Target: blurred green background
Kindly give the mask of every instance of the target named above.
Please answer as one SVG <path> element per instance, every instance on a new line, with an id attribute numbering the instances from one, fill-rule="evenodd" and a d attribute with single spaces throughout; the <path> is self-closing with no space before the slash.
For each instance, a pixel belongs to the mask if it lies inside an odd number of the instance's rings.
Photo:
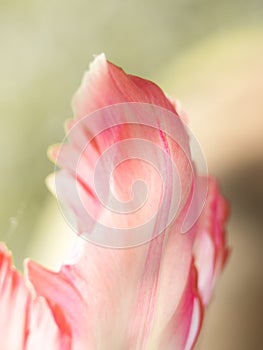
<path id="1" fill-rule="evenodd" d="M 93 55 L 104 52 L 111 61 L 123 67 L 128 72 L 153 80 L 161 85 L 167 93 L 180 99 L 189 116 L 191 127 L 203 147 L 211 173 L 220 178 L 222 188 L 232 205 L 232 216 L 229 229 L 233 253 L 231 259 L 219 286 L 215 302 L 210 309 L 199 347 L 206 350 L 259 350 L 263 348 L 262 320 L 263 316 L 262 230 L 263 224 L 263 69 L 262 65 L 263 49 L 263 1 L 248 1 L 183 0 L 167 1 L 87 1 L 0 1 L 0 116 L 1 120 L 0 137 L 1 174 L 0 189 L 0 240 L 5 242 L 13 252 L 16 265 L 21 269 L 23 259 L 28 255 L 51 267 L 55 266 L 58 257 L 63 256 L 73 235 L 63 220 L 54 200 L 46 189 L 44 183 L 45 178 L 54 168 L 45 155 L 48 145 L 61 141 L 64 133 L 63 122 L 72 115 L 70 102 Z"/>

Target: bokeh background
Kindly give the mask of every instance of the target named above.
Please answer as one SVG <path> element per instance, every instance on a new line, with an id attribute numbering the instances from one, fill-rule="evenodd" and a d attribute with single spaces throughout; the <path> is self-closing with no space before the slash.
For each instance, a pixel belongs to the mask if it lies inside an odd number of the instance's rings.
<path id="1" fill-rule="evenodd" d="M 5 242 L 13 252 L 16 266 L 21 269 L 23 260 L 27 255 L 50 267 L 54 267 L 65 254 L 73 234 L 63 220 L 55 201 L 46 189 L 44 183 L 45 178 L 54 168 L 47 158 L 46 149 L 50 144 L 59 142 L 63 136 L 63 121 L 72 115 L 70 101 L 93 55 L 104 52 L 110 60 L 121 66 L 128 72 L 153 80 L 162 86 L 167 93 L 180 99 L 188 114 L 192 130 L 201 143 L 208 162 L 210 172 L 220 179 L 221 188 L 231 204 L 232 211 L 229 229 L 229 239 L 233 249 L 231 258 L 218 286 L 214 300 L 208 312 L 198 348 L 204 350 L 261 350 L 263 346 L 263 276 L 262 263 L 263 233 L 263 73 L 263 2 L 259 0 L 244 1 L 240 0 L 166 0 L 124 1 L 118 0 L 74 1 L 0 0 L 0 167 L 0 240 Z"/>

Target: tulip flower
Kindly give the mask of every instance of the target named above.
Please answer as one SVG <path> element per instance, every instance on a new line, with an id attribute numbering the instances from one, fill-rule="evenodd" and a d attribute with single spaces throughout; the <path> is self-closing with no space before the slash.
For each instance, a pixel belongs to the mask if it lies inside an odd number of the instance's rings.
<path id="1" fill-rule="evenodd" d="M 47 180 L 51 189 L 65 208 L 64 215 L 77 233 L 75 250 L 69 262 L 63 264 L 58 272 L 51 271 L 30 260 L 26 261 L 26 277 L 22 277 L 11 265 L 10 255 L 3 246 L 0 251 L 0 300 L 1 350 L 34 349 L 113 350 L 192 350 L 200 332 L 206 307 L 210 301 L 215 283 L 225 264 L 229 252 L 225 236 L 225 224 L 228 213 L 227 203 L 221 195 L 215 180 L 208 175 L 198 174 L 199 163 L 193 158 L 190 144 L 189 131 L 177 102 L 169 100 L 158 86 L 153 83 L 135 76 L 125 74 L 123 70 L 106 61 L 105 56 L 100 54 L 93 63 L 73 101 L 75 117 L 66 124 L 67 141 L 62 144 L 54 146 L 49 151 L 50 156 L 60 169 Z"/>

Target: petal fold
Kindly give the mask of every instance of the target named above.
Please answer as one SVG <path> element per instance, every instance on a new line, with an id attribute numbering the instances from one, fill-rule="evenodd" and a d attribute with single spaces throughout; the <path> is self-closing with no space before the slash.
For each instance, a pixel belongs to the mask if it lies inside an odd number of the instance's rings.
<path id="1" fill-rule="evenodd" d="M 209 188 L 208 195 L 203 212 L 199 220 L 197 234 L 194 248 L 195 262 L 198 272 L 198 285 L 204 304 L 206 305 L 210 302 L 215 284 L 224 267 L 230 253 L 230 250 L 227 244 L 225 226 L 229 213 L 229 207 L 226 201 L 219 192 L 218 186 L 214 178 L 210 177 L 209 180 Z"/>
<path id="2" fill-rule="evenodd" d="M 42 350 L 71 350 L 71 341 L 70 330 L 68 326 L 64 321 L 61 313 L 58 308 L 51 307 L 44 298 L 35 296 L 33 290 L 20 274 L 12 266 L 10 253 L 7 250 L 4 245 L 0 244 L 0 313 L 1 349 L 6 350 L 33 350 L 37 349 Z"/>

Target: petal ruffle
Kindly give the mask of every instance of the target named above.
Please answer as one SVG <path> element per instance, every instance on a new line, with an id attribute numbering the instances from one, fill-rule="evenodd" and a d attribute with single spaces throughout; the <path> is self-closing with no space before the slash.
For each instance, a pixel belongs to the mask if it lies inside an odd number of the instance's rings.
<path id="1" fill-rule="evenodd" d="M 227 260 L 230 251 L 227 245 L 226 240 L 225 224 L 228 216 L 229 208 L 227 203 L 220 193 L 215 179 L 209 177 L 209 188 L 207 200 L 202 214 L 199 220 L 199 226 L 194 249 L 195 261 L 198 272 L 198 287 L 204 303 L 206 306 L 210 301 L 215 283 L 223 268 Z"/>
<path id="2" fill-rule="evenodd" d="M 11 265 L 11 257 L 9 253 L 2 244 L 0 247 L 0 325 L 1 335 L 0 339 L 1 345 L 1 349 L 6 350 L 36 350 L 34 349 L 44 350 L 48 349 L 53 350 L 71 350 L 71 341 L 70 330 L 59 307 L 51 307 L 43 297 L 35 297 L 32 289 L 28 286 L 23 278 Z"/>

